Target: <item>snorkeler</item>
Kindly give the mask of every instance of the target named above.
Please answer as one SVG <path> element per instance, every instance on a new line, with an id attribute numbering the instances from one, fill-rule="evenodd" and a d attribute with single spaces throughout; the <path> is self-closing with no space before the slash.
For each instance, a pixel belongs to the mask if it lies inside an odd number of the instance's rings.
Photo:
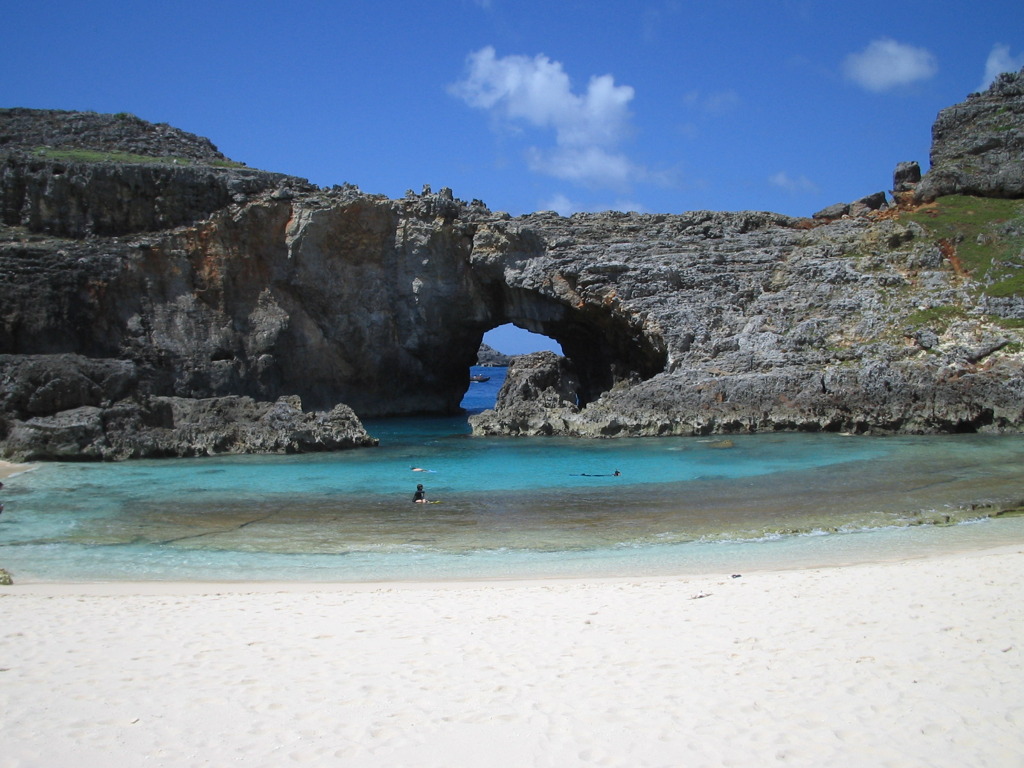
<path id="1" fill-rule="evenodd" d="M 428 503 L 425 493 L 423 484 L 418 484 L 412 500 L 415 503 Z"/>

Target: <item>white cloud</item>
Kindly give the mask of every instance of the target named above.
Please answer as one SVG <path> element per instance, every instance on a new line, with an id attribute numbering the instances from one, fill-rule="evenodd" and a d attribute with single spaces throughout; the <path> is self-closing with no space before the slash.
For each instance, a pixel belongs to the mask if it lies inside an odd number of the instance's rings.
<path id="1" fill-rule="evenodd" d="M 1024 67 L 1024 54 L 1015 57 L 1010 54 L 1010 46 L 996 43 L 990 52 L 986 61 L 984 78 L 977 90 L 984 91 L 989 87 L 999 74 L 1006 72 L 1015 72 Z"/>
<path id="2" fill-rule="evenodd" d="M 937 62 L 935 56 L 925 49 L 912 46 L 887 38 L 882 38 L 871 42 L 863 52 L 848 55 L 842 64 L 845 77 L 869 91 L 880 92 L 935 76 L 938 70 Z"/>
<path id="3" fill-rule="evenodd" d="M 591 187 L 626 188 L 631 180 L 645 176 L 643 169 L 634 166 L 624 154 L 605 151 L 602 147 L 593 146 L 571 147 L 557 147 L 546 152 L 532 147 L 526 152 L 530 170 Z"/>
<path id="4" fill-rule="evenodd" d="M 795 178 L 791 177 L 785 171 L 781 171 L 769 177 L 768 182 L 772 185 L 794 194 L 805 193 L 816 193 L 819 191 L 817 186 L 805 176 L 801 175 Z"/>
<path id="5" fill-rule="evenodd" d="M 467 77 L 450 87 L 450 92 L 475 108 L 484 110 L 505 123 L 555 131 L 555 146 L 549 149 L 529 148 L 527 155 L 531 170 L 590 186 L 622 188 L 645 175 L 644 169 L 633 164 L 616 146 L 631 133 L 631 117 L 628 106 L 634 95 L 634 88 L 615 84 L 612 75 L 592 76 L 584 93 L 573 93 L 571 82 L 562 65 L 542 55 L 531 57 L 514 55 L 498 58 L 493 47 L 488 46 L 467 56 Z"/>

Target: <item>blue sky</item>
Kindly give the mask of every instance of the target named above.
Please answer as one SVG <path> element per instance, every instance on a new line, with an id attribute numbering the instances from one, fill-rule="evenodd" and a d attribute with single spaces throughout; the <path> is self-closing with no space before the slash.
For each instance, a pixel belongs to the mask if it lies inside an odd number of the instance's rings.
<path id="1" fill-rule="evenodd" d="M 682 0 L 453 0 L 378 2 L 140 2 L 38 0 L 7 4 L 0 36 L 0 105 L 131 113 L 209 137 L 228 156 L 252 166 L 302 176 L 321 186 L 351 182 L 367 192 L 399 197 L 408 189 L 452 187 L 455 196 L 514 214 L 550 209 L 564 214 L 611 209 L 663 212 L 760 209 L 800 216 L 889 187 L 896 162 L 915 159 L 927 170 L 931 125 L 937 112 L 983 86 L 998 70 L 1024 67 L 1024 5 L 1018 0 L 828 3 L 809 0 L 691 2 Z"/>

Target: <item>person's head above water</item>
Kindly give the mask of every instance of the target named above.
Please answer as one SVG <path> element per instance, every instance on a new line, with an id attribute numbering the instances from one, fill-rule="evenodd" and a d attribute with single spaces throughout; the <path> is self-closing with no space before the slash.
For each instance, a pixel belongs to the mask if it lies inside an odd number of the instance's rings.
<path id="1" fill-rule="evenodd" d="M 416 489 L 421 491 L 423 490 L 423 486 L 422 484 L 418 484 Z"/>

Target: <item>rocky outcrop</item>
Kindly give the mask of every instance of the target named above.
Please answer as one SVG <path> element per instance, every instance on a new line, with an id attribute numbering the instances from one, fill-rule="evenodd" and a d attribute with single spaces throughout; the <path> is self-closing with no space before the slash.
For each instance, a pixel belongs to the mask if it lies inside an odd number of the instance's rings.
<path id="1" fill-rule="evenodd" d="M 92 359 L 74 355 L 32 356 L 4 356 L 0 356 L 0 393 L 3 397 L 0 433 L 8 457 L 26 461 L 175 457 L 232 453 L 288 453 L 335 450 L 376 445 L 377 441 L 369 436 L 351 409 L 341 404 L 326 412 L 304 413 L 299 397 L 283 397 L 274 403 L 258 402 L 244 396 L 198 399 L 140 395 L 138 370 L 131 361 Z"/>
<path id="2" fill-rule="evenodd" d="M 248 398 L 187 399 L 177 398 L 153 398 L 143 403 L 124 401 L 104 407 L 84 406 L 45 417 L 34 417 L 22 422 L 8 423 L 5 441 L 7 455 L 21 461 L 58 460 L 112 460 L 252 453 L 299 453 L 339 450 L 377 445 L 377 441 L 367 435 L 354 413 L 347 406 L 339 405 L 327 413 L 303 413 L 299 398 L 284 398 L 274 403 L 260 403 Z"/>
<path id="3" fill-rule="evenodd" d="M 943 367 L 879 362 L 863 366 L 831 367 L 820 373 L 796 369 L 711 378 L 697 373 L 651 379 L 628 389 L 613 390 L 583 411 L 565 403 L 562 407 L 531 407 L 530 403 L 512 401 L 470 418 L 476 434 L 559 435 L 590 437 L 697 435 L 776 431 L 837 431 L 853 433 L 910 433 L 1019 431 L 1024 415 L 1024 388 L 1020 364 L 1015 361 L 994 372 L 948 371 L 949 380 L 941 382 Z"/>
<path id="4" fill-rule="evenodd" d="M 931 168 L 915 189 L 916 200 L 926 202 L 945 195 L 960 194 L 993 197 L 1024 197 L 1024 88 L 1024 68 L 1020 72 L 1000 74 L 986 92 L 970 94 L 965 102 L 942 110 L 935 121 L 932 132 Z"/>
<path id="5" fill-rule="evenodd" d="M 476 364 L 479 366 L 492 367 L 504 367 L 509 365 L 512 359 L 511 357 L 502 353 L 486 344 L 481 344 L 477 354 Z"/>
<path id="6" fill-rule="evenodd" d="M 921 180 L 922 176 L 919 163 L 915 161 L 905 161 L 897 164 L 893 174 L 893 194 L 897 196 L 914 191 Z"/>
<path id="7" fill-rule="evenodd" d="M 1021 334 L 1014 324 L 967 313 L 957 323 L 932 325 L 922 307 L 975 307 L 979 301 L 969 284 L 957 280 L 939 247 L 917 223 L 848 220 L 808 230 L 765 214 L 692 214 L 688 217 L 664 217 L 658 224 L 676 229 L 670 248 L 650 217 L 626 217 L 648 236 L 620 244 L 615 262 L 586 266 L 588 290 L 580 299 L 591 306 L 610 297 L 617 306 L 630 306 L 665 350 L 662 372 L 617 380 L 595 399 L 581 394 L 579 405 L 519 402 L 503 393 L 495 413 L 473 417 L 474 429 L 480 433 L 547 434 L 590 436 L 698 434 L 786 429 L 863 432 L 1016 431 L 1024 422 Z M 582 242 L 586 222 L 600 230 L 606 217 L 574 217 L 575 242 L 563 248 L 593 250 L 593 241 Z M 559 265 L 564 279 L 569 264 L 583 265 L 585 260 L 566 255 Z M 568 353 L 576 364 L 582 354 Z"/>
<path id="8" fill-rule="evenodd" d="M 868 215 L 871 211 L 885 210 L 888 206 L 888 201 L 884 190 L 865 196 L 851 203 L 837 203 L 816 212 L 812 215 L 813 220 L 828 221 L 850 216 L 861 217 Z"/>
<path id="9" fill-rule="evenodd" d="M 1018 431 L 1024 426 L 1024 298 L 1012 280 L 990 274 L 1013 254 L 989 258 L 985 276 L 971 272 L 957 252 L 958 240 L 900 209 L 883 210 L 884 194 L 862 199 L 855 215 L 810 220 L 770 213 L 578 214 L 566 219 L 548 211 L 515 218 L 429 190 L 397 200 L 363 194 L 352 186 L 319 189 L 281 177 L 230 197 L 230 201 L 194 222 L 152 232 L 139 219 L 113 228 L 121 234 L 100 236 L 93 217 L 75 219 L 52 204 L 61 174 L 54 164 L 34 170 L 23 155 L 7 155 L 20 174 L 50 175 L 26 193 L 20 209 L 49 211 L 0 228 L 0 401 L 4 404 L 0 455 L 27 457 L 120 458 L 222 451 L 314 449 L 371 443 L 348 409 L 361 417 L 457 412 L 485 331 L 508 323 L 556 339 L 566 358 L 532 356 L 513 366 L 495 412 L 473 420 L 478 434 L 667 435 L 791 429 L 851 432 Z M 1000 213 L 999 230 L 974 230 L 972 244 L 1013 243 L 1024 211 Z M 85 183 L 82 195 L 96 195 L 96 211 L 120 195 L 99 184 Z M 57 221 L 93 221 L 56 236 Z M 179 187 L 163 187 L 173 197 L 184 194 Z"/>
<path id="10" fill-rule="evenodd" d="M 475 434 L 489 435 L 526 434 L 536 435 L 565 434 L 570 430 L 564 417 L 579 413 L 578 402 L 579 383 L 569 360 L 550 352 L 538 352 L 513 358 L 496 402 L 495 408 L 468 418 Z"/>
<path id="11" fill-rule="evenodd" d="M 279 189 L 282 196 L 310 185 L 302 179 L 245 168 L 225 158 L 208 140 L 167 126 L 150 124 L 129 115 L 118 116 L 44 110 L 0 109 L 0 224 L 61 237 L 117 236 L 165 230 L 198 221 L 215 212 L 266 190 Z"/>
<path id="12" fill-rule="evenodd" d="M 128 154 L 210 164 L 221 162 L 235 165 L 216 148 L 210 140 L 173 127 L 165 123 L 153 124 L 128 113 L 110 114 L 56 110 L 10 108 L 0 110 L 0 151 L 21 150 L 70 149 L 101 153 Z"/>

